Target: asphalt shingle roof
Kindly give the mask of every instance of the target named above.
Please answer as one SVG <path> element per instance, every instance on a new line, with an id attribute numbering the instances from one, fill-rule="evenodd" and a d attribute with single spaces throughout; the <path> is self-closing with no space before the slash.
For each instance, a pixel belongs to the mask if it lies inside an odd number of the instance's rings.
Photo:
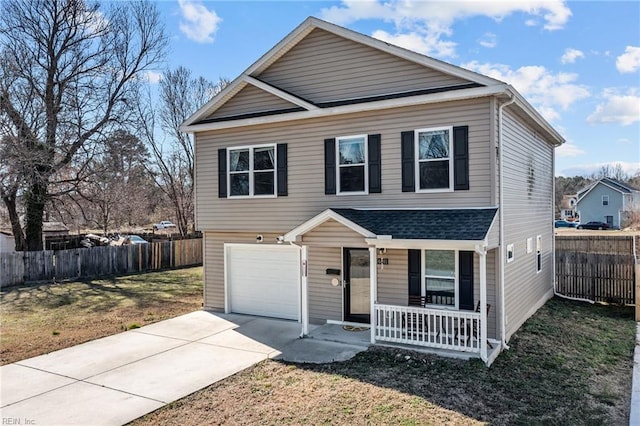
<path id="1" fill-rule="evenodd" d="M 391 235 L 393 239 L 455 240 L 480 240 L 485 239 L 498 208 L 466 209 L 410 210 L 365 210 L 336 208 L 331 210 L 349 220 L 377 235 Z"/>

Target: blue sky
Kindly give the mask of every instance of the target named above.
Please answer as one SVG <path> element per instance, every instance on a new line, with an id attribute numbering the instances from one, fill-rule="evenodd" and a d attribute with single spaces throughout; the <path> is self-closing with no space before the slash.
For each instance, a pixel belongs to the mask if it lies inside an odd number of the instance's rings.
<path id="1" fill-rule="evenodd" d="M 179 0 L 158 3 L 171 39 L 167 67 L 186 66 L 195 74 L 214 81 L 221 77 L 233 79 L 309 16 L 314 16 L 409 49 L 488 75 L 511 84 L 534 105 L 568 141 L 557 150 L 556 175 L 569 176 L 592 173 L 605 164 L 620 163 L 628 173 L 640 172 L 640 2 L 527 0 L 511 1 L 436 2 L 400 0 L 377 0 L 249 2 L 237 1 L 199 1 Z"/>

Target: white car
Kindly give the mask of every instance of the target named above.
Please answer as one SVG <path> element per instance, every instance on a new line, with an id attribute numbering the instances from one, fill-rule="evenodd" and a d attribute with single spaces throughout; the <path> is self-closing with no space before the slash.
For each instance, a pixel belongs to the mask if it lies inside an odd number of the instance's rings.
<path id="1" fill-rule="evenodd" d="M 159 223 L 157 223 L 153 225 L 154 230 L 160 230 L 170 228 L 176 228 L 177 226 L 170 221 L 162 221 Z"/>

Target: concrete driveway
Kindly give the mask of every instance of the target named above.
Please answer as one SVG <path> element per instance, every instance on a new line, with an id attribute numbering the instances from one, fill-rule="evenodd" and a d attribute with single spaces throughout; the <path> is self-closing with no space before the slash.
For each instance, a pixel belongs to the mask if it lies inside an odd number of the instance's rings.
<path id="1" fill-rule="evenodd" d="M 121 425 L 216 382 L 267 358 L 278 358 L 299 362 L 328 362 L 348 359 L 368 347 L 368 332 L 346 333 L 338 326 L 324 326 L 314 329 L 310 334 L 312 338 L 299 339 L 301 327 L 298 322 L 229 314 L 215 314 L 199 310 L 189 314 L 37 357 L 0 367 L 0 413 L 3 423 L 29 425 Z"/>

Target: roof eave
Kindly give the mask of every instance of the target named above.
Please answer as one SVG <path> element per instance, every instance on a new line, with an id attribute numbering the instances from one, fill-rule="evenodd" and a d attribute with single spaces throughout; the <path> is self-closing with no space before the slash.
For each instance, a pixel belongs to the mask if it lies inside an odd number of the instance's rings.
<path id="1" fill-rule="evenodd" d="M 192 133 L 196 132 L 250 126 L 256 125 L 298 120 L 343 114 L 372 111 L 391 108 L 411 106 L 434 103 L 479 98 L 507 93 L 507 84 L 499 84 L 493 86 L 465 89 L 401 98 L 360 103 L 327 108 L 274 115 L 228 121 L 197 124 L 184 124 L 180 127 L 181 131 Z"/>
<path id="2" fill-rule="evenodd" d="M 488 244 L 486 238 L 479 240 L 449 240 L 427 239 L 404 239 L 382 238 L 365 238 L 365 242 L 370 245 L 378 248 L 399 249 L 423 249 L 427 248 L 440 249 L 438 248 L 447 249 L 472 250 L 479 246 L 487 248 Z"/>

